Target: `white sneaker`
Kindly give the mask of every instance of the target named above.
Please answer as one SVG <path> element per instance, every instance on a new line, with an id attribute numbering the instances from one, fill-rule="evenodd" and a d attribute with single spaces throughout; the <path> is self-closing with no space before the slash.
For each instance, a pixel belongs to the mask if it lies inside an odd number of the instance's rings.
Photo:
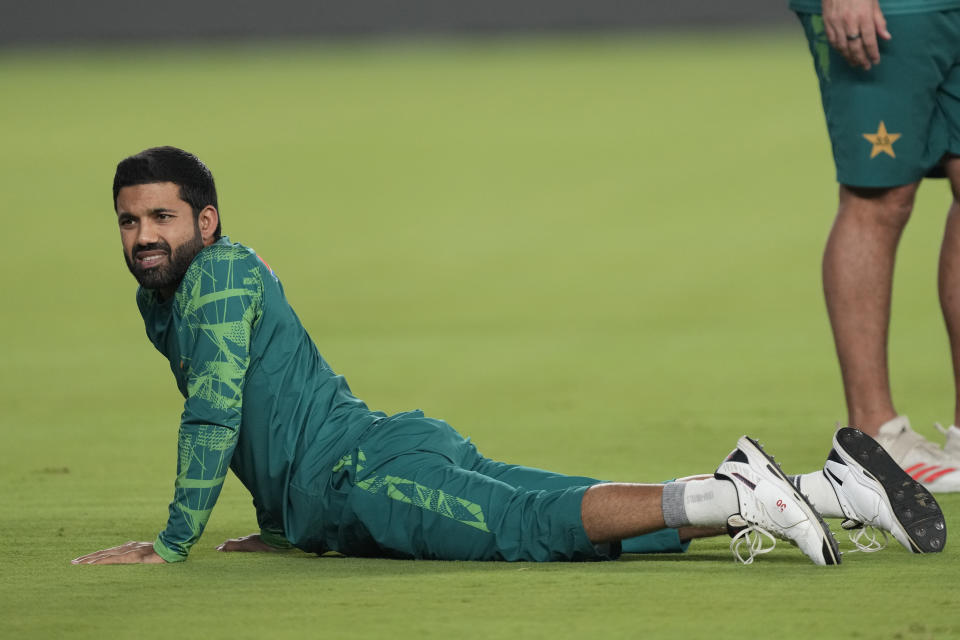
<path id="1" fill-rule="evenodd" d="M 860 528 L 865 525 L 889 532 L 907 549 L 916 553 L 941 552 L 946 544 L 946 528 L 944 516 L 934 497 L 918 482 L 911 478 L 874 439 L 856 429 L 846 427 L 838 430 L 833 437 L 833 447 L 824 466 L 824 474 L 833 487 L 847 520 L 841 525 L 846 529 Z M 861 550 L 880 550 L 870 547 Z"/>
<path id="2" fill-rule="evenodd" d="M 882 425 L 875 439 L 883 446 L 894 460 L 914 479 L 922 483 L 930 492 L 960 492 L 960 459 L 952 458 L 942 449 L 911 429 L 907 416 L 899 416 Z"/>
<path id="3" fill-rule="evenodd" d="M 787 540 L 798 547 L 817 565 L 838 565 L 841 560 L 837 543 L 823 519 L 802 494 L 797 491 L 777 464 L 754 439 L 743 436 L 738 441 L 737 447 L 716 470 L 715 477 L 732 481 L 737 490 L 740 512 L 731 516 L 729 523 L 733 528 L 746 527 L 736 535 L 731 543 L 731 548 L 738 559 L 746 564 L 750 564 L 756 554 L 769 552 L 773 547 L 763 548 L 761 543 L 748 542 L 748 558 L 741 557 L 738 545 L 753 531 Z"/>

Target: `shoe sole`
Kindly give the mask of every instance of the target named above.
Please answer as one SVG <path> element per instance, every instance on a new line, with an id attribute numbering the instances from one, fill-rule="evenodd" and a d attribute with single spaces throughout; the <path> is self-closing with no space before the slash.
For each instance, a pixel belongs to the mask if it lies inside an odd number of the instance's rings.
<path id="1" fill-rule="evenodd" d="M 938 504 L 930 492 L 920 483 L 907 474 L 890 456 L 882 446 L 869 436 L 854 428 L 845 427 L 838 430 L 835 436 L 836 443 L 867 475 L 877 481 L 884 490 L 884 499 L 897 521 L 903 529 L 914 553 L 940 553 L 945 547 L 947 531 L 944 516 Z"/>
<path id="2" fill-rule="evenodd" d="M 839 565 L 841 561 L 841 555 L 838 544 L 829 527 L 822 517 L 805 496 L 797 490 L 772 456 L 768 455 L 757 441 L 745 435 L 745 439 L 751 443 L 755 449 L 766 461 L 769 469 L 776 475 L 791 489 L 793 493 L 801 502 L 801 506 L 808 517 L 818 523 L 823 532 L 822 554 L 826 565 Z"/>

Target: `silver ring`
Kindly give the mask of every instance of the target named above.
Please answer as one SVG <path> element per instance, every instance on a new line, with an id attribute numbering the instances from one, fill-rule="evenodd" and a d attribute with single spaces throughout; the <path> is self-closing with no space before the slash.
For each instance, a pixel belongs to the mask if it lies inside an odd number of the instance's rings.
<path id="1" fill-rule="evenodd" d="M 857 40 L 861 38 L 861 35 L 862 34 L 858 33 L 854 35 L 846 35 L 846 39 L 849 41 L 853 41 Z"/>

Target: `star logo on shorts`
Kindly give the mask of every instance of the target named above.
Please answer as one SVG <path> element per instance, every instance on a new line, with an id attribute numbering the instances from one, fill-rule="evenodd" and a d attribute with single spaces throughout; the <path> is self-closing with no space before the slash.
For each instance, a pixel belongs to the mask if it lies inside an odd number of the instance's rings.
<path id="1" fill-rule="evenodd" d="M 888 133 L 883 121 L 881 121 L 876 133 L 865 133 L 861 135 L 873 145 L 871 150 L 870 157 L 872 159 L 881 153 L 886 153 L 892 158 L 896 157 L 893 148 L 893 144 L 901 137 L 901 133 Z"/>

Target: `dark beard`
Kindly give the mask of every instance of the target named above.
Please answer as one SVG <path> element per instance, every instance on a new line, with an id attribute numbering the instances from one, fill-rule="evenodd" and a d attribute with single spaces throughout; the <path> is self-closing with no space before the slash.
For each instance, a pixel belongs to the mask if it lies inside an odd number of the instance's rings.
<path id="1" fill-rule="evenodd" d="M 194 258 L 205 247 L 198 227 L 192 239 L 179 246 L 175 250 L 171 250 L 169 244 L 163 241 L 144 245 L 138 245 L 133 248 L 133 257 L 124 255 L 128 268 L 142 287 L 146 289 L 157 290 L 165 296 L 169 296 L 176 290 Z M 135 261 L 136 256 L 140 251 L 159 250 L 166 252 L 169 257 L 169 264 L 157 267 L 143 268 Z"/>

